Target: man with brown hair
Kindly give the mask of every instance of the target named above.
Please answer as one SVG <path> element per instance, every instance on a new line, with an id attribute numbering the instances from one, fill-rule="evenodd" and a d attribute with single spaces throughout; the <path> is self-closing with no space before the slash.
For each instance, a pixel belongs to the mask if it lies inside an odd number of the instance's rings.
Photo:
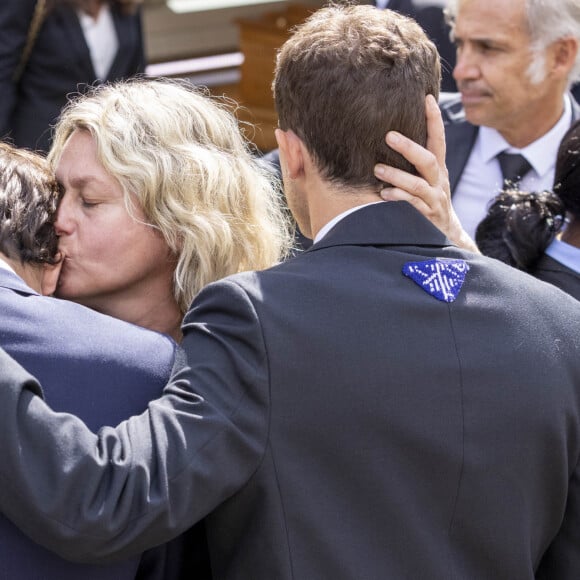
<path id="1" fill-rule="evenodd" d="M 559 528 L 569 499 L 567 485 L 580 456 L 580 303 L 556 290 L 502 264 L 450 246 L 444 236 L 406 202 L 380 203 L 380 184 L 369 179 L 375 158 L 387 158 L 396 171 L 410 166 L 383 144 L 383 134 L 404 135 L 425 144 L 425 96 L 436 91 L 439 74 L 436 51 L 416 23 L 392 12 L 353 6 L 323 8 L 300 27 L 280 52 L 274 87 L 281 122 L 277 134 L 287 195 L 300 227 L 316 240 L 310 250 L 269 270 L 236 275 L 211 285 L 198 295 L 184 321 L 183 358 L 162 398 L 150 404 L 147 413 L 94 435 L 78 420 L 53 414 L 38 396 L 40 388 L 15 368 L 12 381 L 2 380 L 0 436 L 0 507 L 35 539 L 69 557 L 104 561 L 163 541 L 204 517 L 214 578 L 238 580 L 469 579 L 530 579 Z M 433 120 L 434 97 L 428 96 L 428 118 Z"/>

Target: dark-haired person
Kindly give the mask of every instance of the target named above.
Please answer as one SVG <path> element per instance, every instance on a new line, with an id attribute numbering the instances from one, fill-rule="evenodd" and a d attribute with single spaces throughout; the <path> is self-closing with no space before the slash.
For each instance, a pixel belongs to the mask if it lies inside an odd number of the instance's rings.
<path id="1" fill-rule="evenodd" d="M 197 295 L 183 322 L 182 354 L 163 396 L 149 405 L 147 412 L 93 435 L 77 418 L 55 414 L 42 399 L 39 385 L 8 362 L 0 393 L 0 509 L 39 541 L 74 559 L 102 561 L 136 552 L 167 539 L 204 517 L 214 577 L 219 580 L 337 580 L 398 578 L 459 579 L 532 579 L 566 515 L 575 523 L 578 490 L 568 482 L 577 474 L 580 440 L 580 302 L 500 262 L 456 248 L 408 203 L 381 203 L 378 182 L 371 176 L 375 159 L 384 159 L 418 187 L 444 186 L 441 119 L 435 102 L 440 78 L 437 50 L 414 20 L 369 6 L 323 8 L 298 27 L 279 53 L 273 90 L 281 127 L 276 131 L 287 199 L 302 231 L 315 239 L 310 250 L 265 271 L 236 274 L 208 286 Z M 408 173 L 425 143 L 433 148 L 436 163 L 419 164 L 417 177 Z M 396 149 L 406 136 L 412 141 L 404 159 L 384 142 L 385 132 Z M 578 561 L 577 542 L 573 542 L 564 562 Z"/>
<path id="2" fill-rule="evenodd" d="M 77 304 L 46 296 L 54 291 L 61 260 L 54 224 L 57 208 L 62 192 L 46 160 L 35 154 L 0 142 L 0 346 L 42 381 L 45 398 L 55 410 L 77 414 L 96 430 L 107 424 L 120 420 L 129 413 L 138 413 L 145 409 L 148 401 L 158 396 L 170 373 L 176 344 L 167 337 L 98 313 Z M 148 553 L 145 567 L 138 556 L 107 566 L 80 565 L 65 561 L 34 543 L 5 518 L 0 516 L 0 579 L 5 580 L 20 578 L 41 578 L 45 580 L 117 580 L 157 576 L 144 574 L 159 568 L 164 552 Z M 91 494 L 88 483 L 83 490 Z"/>
<path id="3" fill-rule="evenodd" d="M 553 192 L 528 193 L 516 190 L 502 192 L 489 207 L 488 214 L 480 224 L 476 233 L 476 243 L 483 254 L 494 257 L 555 285 L 580 300 L 580 122 L 577 122 L 565 135 L 560 145 L 557 158 Z"/>
<path id="4" fill-rule="evenodd" d="M 84 91 L 90 86 L 133 76 L 145 70 L 145 58 L 140 9 L 141 0 L 46 0 L 44 17 L 23 70 L 19 70 L 29 37 L 31 23 L 36 7 L 44 0 L 1 0 L 0 5 L 0 137 L 11 139 L 17 146 L 48 151 L 51 140 L 51 128 L 67 101 L 67 96 Z"/>

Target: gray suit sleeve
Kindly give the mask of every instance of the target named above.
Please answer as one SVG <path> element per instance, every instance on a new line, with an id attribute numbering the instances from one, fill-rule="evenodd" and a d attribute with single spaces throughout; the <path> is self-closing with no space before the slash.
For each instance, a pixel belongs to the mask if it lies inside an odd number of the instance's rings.
<path id="1" fill-rule="evenodd" d="M 269 390 L 266 355 L 259 323 L 251 301 L 238 285 L 225 281 L 209 287 L 196 300 L 184 321 L 183 364 L 177 367 L 161 398 L 150 403 L 147 411 L 122 423 L 115 428 L 103 427 L 96 436 L 76 417 L 51 411 L 38 394 L 38 386 L 31 380 L 4 380 L 0 392 L 0 407 L 3 413 L 0 429 L 0 509 L 33 539 L 68 559 L 89 562 L 106 562 L 133 555 L 178 535 L 215 508 L 247 482 L 257 468 L 266 444 L 268 422 Z"/>

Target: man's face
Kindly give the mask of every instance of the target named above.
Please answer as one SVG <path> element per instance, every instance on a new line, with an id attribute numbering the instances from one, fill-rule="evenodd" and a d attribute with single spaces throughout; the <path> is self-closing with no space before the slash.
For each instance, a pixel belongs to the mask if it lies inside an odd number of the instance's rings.
<path id="1" fill-rule="evenodd" d="M 527 71 L 534 56 L 531 50 L 531 44 L 525 12 L 525 0 L 460 0 L 456 19 L 455 32 L 457 47 L 457 63 L 453 73 L 459 88 L 468 121 L 474 124 L 495 128 L 511 143 L 510 136 L 522 130 L 522 126 L 538 124 L 550 114 L 547 110 L 562 101 L 560 84 L 552 83 L 547 75 L 540 83 L 534 84 L 530 81 Z"/>
<path id="2" fill-rule="evenodd" d="M 64 195 L 59 206 L 55 225 L 59 238 L 59 250 L 65 255 L 56 293 L 59 297 L 69 299 L 105 313 L 118 312 L 119 306 L 130 309 L 141 296 L 162 284 L 170 287 L 174 268 L 170 251 L 161 234 L 152 228 L 138 221 L 146 219 L 139 208 L 135 208 L 135 219 L 127 212 L 121 186 L 104 168 L 97 158 L 95 141 L 89 133 L 76 130 L 69 139 L 56 168 L 57 178 L 64 188 Z"/>

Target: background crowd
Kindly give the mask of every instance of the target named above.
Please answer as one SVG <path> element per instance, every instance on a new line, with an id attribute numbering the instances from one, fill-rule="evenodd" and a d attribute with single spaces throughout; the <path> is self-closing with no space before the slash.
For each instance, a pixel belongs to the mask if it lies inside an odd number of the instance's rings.
<path id="1" fill-rule="evenodd" d="M 576 0 L 451 0 L 447 2 L 377 1 L 376 5 L 321 8 L 295 30 L 278 55 L 273 88 L 279 120 L 278 149 L 260 159 L 240 131 L 235 117 L 217 98 L 185 81 L 142 78 L 145 56 L 139 0 L 6 0 L 0 7 L 0 193 L 1 408 L 0 521 L 0 578 L 363 578 L 577 578 L 580 573 L 577 467 L 580 447 L 580 107 L 573 93 L 580 78 L 580 6 Z"/>

